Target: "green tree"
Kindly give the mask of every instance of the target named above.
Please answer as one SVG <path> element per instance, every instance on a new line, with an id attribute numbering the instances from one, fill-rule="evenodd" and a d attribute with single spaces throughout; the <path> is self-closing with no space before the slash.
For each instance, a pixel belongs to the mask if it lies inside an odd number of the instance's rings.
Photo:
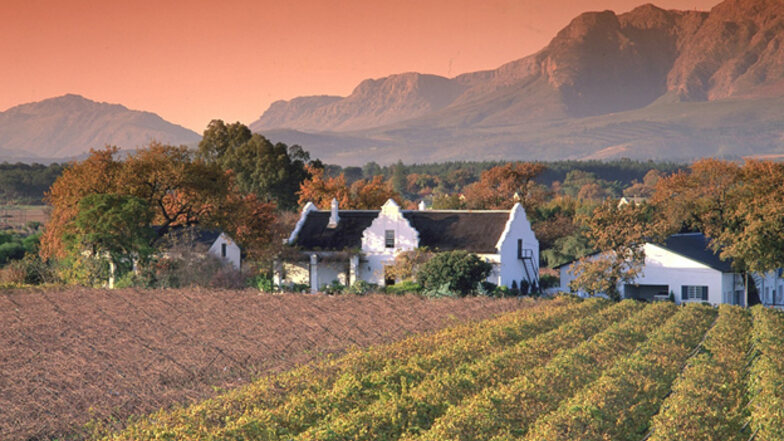
<path id="1" fill-rule="evenodd" d="M 436 291 L 446 286 L 449 291 L 465 295 L 475 290 L 478 284 L 488 277 L 492 269 L 492 265 L 484 261 L 474 254 L 461 250 L 437 253 L 426 262 L 420 266 L 416 274 L 418 283 L 426 290 Z"/>
<path id="2" fill-rule="evenodd" d="M 115 268 L 129 268 L 136 260 L 146 260 L 152 249 L 150 244 L 153 233 L 150 226 L 154 214 L 145 200 L 132 196 L 110 193 L 108 194 L 92 194 L 85 197 L 79 202 L 77 214 L 67 226 L 63 241 L 69 253 L 74 278 L 73 282 L 85 282 L 94 283 L 101 278 L 94 274 L 75 275 L 80 267 L 91 273 L 101 269 L 101 265 L 85 264 L 90 261 L 111 263 L 110 277 L 115 277 Z"/>
<path id="3" fill-rule="evenodd" d="M 403 161 L 398 160 L 393 169 L 391 180 L 391 185 L 395 192 L 401 195 L 406 196 L 407 184 L 407 175 L 406 168 L 402 162 Z"/>
<path id="4" fill-rule="evenodd" d="M 120 264 L 122 260 L 147 256 L 151 250 L 150 243 L 153 233 L 150 226 L 153 216 L 153 212 L 146 201 L 134 196 L 111 194 L 92 194 L 85 197 L 79 202 L 77 215 L 66 228 L 64 240 L 71 251 L 78 254 L 87 251 L 94 256 L 108 255 L 115 264 Z"/>
<path id="5" fill-rule="evenodd" d="M 275 201 L 280 209 L 292 210 L 297 207 L 297 192 L 301 183 L 310 176 L 305 166 L 310 162 L 310 155 L 299 146 L 295 145 L 290 147 L 282 143 L 274 144 L 261 135 L 252 133 L 248 128 L 240 123 L 226 125 L 222 120 L 213 120 L 205 131 L 199 146 L 199 155 L 207 161 L 218 164 L 225 170 L 231 170 L 235 177 L 239 190 L 247 194 L 253 194 L 265 201 Z"/>

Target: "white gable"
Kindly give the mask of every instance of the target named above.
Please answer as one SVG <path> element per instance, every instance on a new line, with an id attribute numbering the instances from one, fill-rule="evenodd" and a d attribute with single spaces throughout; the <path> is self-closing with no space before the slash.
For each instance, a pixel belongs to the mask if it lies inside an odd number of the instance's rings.
<path id="1" fill-rule="evenodd" d="M 382 254 L 393 255 L 400 251 L 405 251 L 412 250 L 418 247 L 419 241 L 419 233 L 415 230 L 404 216 L 398 204 L 394 200 L 390 199 L 382 206 L 380 213 L 363 233 L 362 240 L 362 251 L 366 254 Z M 386 236 L 388 231 L 394 231 L 394 247 L 390 248 L 386 247 Z"/>

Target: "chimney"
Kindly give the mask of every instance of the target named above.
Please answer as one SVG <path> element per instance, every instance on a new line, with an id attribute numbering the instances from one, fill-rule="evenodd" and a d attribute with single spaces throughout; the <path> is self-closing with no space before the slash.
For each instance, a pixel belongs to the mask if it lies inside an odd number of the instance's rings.
<path id="1" fill-rule="evenodd" d="M 423 199 L 422 201 L 420 201 L 418 205 L 418 209 L 419 211 L 423 211 L 427 209 L 427 207 Z"/>
<path id="2" fill-rule="evenodd" d="M 339 205 L 337 199 L 333 198 L 331 202 L 331 212 L 329 222 L 327 226 L 329 228 L 336 228 L 339 222 L 339 214 L 338 216 Z"/>

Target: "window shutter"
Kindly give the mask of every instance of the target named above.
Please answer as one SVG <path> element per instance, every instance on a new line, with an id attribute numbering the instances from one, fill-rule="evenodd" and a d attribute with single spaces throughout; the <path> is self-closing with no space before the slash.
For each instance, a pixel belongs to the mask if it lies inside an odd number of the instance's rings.
<path id="1" fill-rule="evenodd" d="M 708 286 L 703 286 L 702 293 L 702 300 L 704 301 L 708 301 Z"/>
<path id="2" fill-rule="evenodd" d="M 688 298 L 688 287 L 684 285 L 682 285 L 681 288 L 681 299 L 682 301 L 686 301 Z"/>

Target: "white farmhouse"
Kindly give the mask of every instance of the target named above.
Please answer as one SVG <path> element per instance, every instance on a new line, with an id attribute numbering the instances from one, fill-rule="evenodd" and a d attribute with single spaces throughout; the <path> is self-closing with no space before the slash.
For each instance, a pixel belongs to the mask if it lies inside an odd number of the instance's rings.
<path id="1" fill-rule="evenodd" d="M 684 233 L 671 236 L 662 244 L 644 243 L 645 263 L 634 283 L 619 285 L 618 290 L 624 298 L 642 299 L 648 301 L 666 299 L 672 296 L 676 303 L 691 302 L 707 302 L 715 305 L 723 303 L 739 305 L 747 305 L 744 276 L 733 269 L 732 262 L 721 259 L 709 246 L 709 240 L 701 233 Z M 770 299 L 772 290 L 774 299 L 778 292 L 784 293 L 784 280 L 770 276 L 764 277 L 754 275 L 750 277 L 755 283 L 761 294 L 768 293 Z M 560 266 L 560 278 L 561 290 L 570 292 L 570 283 L 575 277 L 573 273 L 575 262 Z M 760 283 L 768 283 L 767 292 L 764 287 Z M 764 304 L 766 299 L 761 295 L 760 299 Z M 582 296 L 586 293 L 577 292 Z"/>
<path id="2" fill-rule="evenodd" d="M 520 284 L 523 279 L 538 286 L 539 246 L 522 206 L 518 203 L 510 210 L 476 211 L 454 210 L 425 210 L 421 204 L 419 210 L 402 210 L 391 198 L 378 210 L 340 210 L 336 200 L 332 201 L 331 211 L 319 211 L 311 202 L 306 205 L 298 222 L 288 241 L 296 255 L 283 263 L 278 279 L 283 283 L 308 284 L 312 293 L 335 281 L 348 286 L 358 279 L 382 286 L 397 282 L 385 271 L 399 253 L 423 247 L 433 251 L 464 250 L 475 254 L 494 266 L 488 282 L 509 287 Z"/>

